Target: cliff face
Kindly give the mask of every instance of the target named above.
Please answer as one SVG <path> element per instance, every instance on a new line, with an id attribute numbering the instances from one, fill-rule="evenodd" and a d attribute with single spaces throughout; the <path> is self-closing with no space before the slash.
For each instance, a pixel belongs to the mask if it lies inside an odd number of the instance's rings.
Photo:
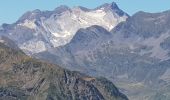
<path id="1" fill-rule="evenodd" d="M 27 56 L 21 51 L 12 49 L 8 47 L 1 43 L 0 44 L 0 95 L 0 99 L 3 100 L 127 100 L 127 97 L 118 91 L 118 89 L 110 82 L 103 78 L 95 78 L 84 75 L 77 72 L 73 72 L 59 67 L 60 66 L 50 64 L 34 59 L 31 58 Z"/>

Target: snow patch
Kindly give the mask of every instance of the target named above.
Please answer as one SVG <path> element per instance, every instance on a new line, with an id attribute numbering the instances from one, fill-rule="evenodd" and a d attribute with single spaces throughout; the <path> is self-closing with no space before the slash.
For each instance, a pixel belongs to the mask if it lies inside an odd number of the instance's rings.
<path id="1" fill-rule="evenodd" d="M 60 46 L 69 43 L 74 36 L 77 31 L 81 28 L 85 28 L 89 27 L 93 25 L 97 25 L 101 26 L 105 28 L 109 31 L 113 28 L 119 23 L 126 20 L 127 18 L 127 16 L 119 17 L 118 15 L 114 14 L 110 11 L 105 12 L 103 9 L 94 10 L 86 11 L 82 11 L 84 10 L 74 8 L 72 11 L 67 11 L 63 13 L 59 16 L 57 16 L 57 18 L 52 17 L 56 14 L 53 15 L 49 18 L 42 21 L 43 25 L 43 28 L 53 36 L 55 37 L 51 38 L 53 40 L 50 40 L 54 47 Z"/>
<path id="2" fill-rule="evenodd" d="M 28 27 L 26 28 L 35 29 L 36 27 L 36 26 L 34 22 L 34 21 L 25 20 L 24 23 L 21 23 L 17 25 Z"/>
<path id="3" fill-rule="evenodd" d="M 0 43 L 4 43 L 5 41 L 1 39 L 0 38 Z"/>
<path id="4" fill-rule="evenodd" d="M 27 42 L 26 42 L 18 47 L 20 47 L 20 48 L 26 52 L 33 53 L 31 54 L 42 52 L 47 50 L 47 49 L 44 42 L 42 41 L 29 41 Z"/>

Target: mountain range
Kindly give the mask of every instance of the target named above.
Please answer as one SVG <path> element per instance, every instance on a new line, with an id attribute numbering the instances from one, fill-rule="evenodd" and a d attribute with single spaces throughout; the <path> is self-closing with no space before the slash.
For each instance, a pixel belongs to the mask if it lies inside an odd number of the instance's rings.
<path id="1" fill-rule="evenodd" d="M 78 7 L 70 8 L 66 6 L 61 6 L 57 8 L 53 11 L 44 11 L 36 10 L 27 12 L 15 23 L 10 25 L 6 24 L 3 24 L 2 27 L 0 34 L 4 34 L 11 39 L 14 40 L 23 51 L 30 55 L 38 53 L 49 50 L 56 47 L 64 45 L 70 42 L 70 41 L 74 36 L 77 31 L 81 28 L 84 28 L 89 27 L 92 25 L 99 25 L 104 27 L 108 30 L 110 30 L 114 27 L 119 23 L 123 21 L 125 21 L 128 16 L 128 15 L 118 8 L 116 4 L 112 3 L 113 4 L 105 4 L 97 8 L 93 9 L 89 9 L 82 7 Z"/>
<path id="2" fill-rule="evenodd" d="M 57 65 L 52 64 L 42 61 L 35 59 L 25 55 L 21 50 L 11 48 L 6 44 L 8 44 L 5 39 L 0 39 L 4 41 L 2 42 L 1 40 L 0 47 L 0 69 L 1 67 L 0 74 L 0 99 L 3 100 L 128 100 L 126 96 L 118 91 L 118 90 L 111 82 L 104 78 L 96 78 L 85 75 L 78 72 L 75 72 L 67 70 L 62 68 Z"/>
<path id="3" fill-rule="evenodd" d="M 170 97 L 170 76 L 169 71 L 170 55 L 169 57 L 170 49 L 170 11 L 166 11 L 158 13 L 149 13 L 140 11 L 131 16 L 124 12 L 114 3 L 102 5 L 94 9 L 90 9 L 83 7 L 76 7 L 70 8 L 66 6 L 61 6 L 52 11 L 44 11 L 36 10 L 25 13 L 16 23 L 10 24 L 2 24 L 0 31 L 0 35 L 4 37 L 10 41 L 14 41 L 15 45 L 8 42 L 9 46 L 13 48 L 18 46 L 17 50 L 20 49 L 28 55 L 52 63 L 57 64 L 72 71 L 78 71 L 94 77 L 104 77 L 116 84 L 124 94 L 126 94 L 130 100 L 168 100 Z"/>

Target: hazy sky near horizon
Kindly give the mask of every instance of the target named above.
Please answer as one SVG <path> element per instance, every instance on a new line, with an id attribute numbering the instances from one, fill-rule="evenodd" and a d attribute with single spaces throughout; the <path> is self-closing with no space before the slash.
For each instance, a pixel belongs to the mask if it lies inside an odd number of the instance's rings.
<path id="1" fill-rule="evenodd" d="M 46 10 L 52 10 L 59 6 L 60 5 L 66 5 L 70 7 L 77 6 L 82 6 L 90 8 L 94 8 L 105 3 L 107 3 L 116 2 L 120 9 L 121 9 L 130 15 L 132 15 L 136 12 L 138 11 L 153 12 L 159 12 L 167 10 L 170 10 L 170 0 L 1 0 L 0 3 L 0 24 L 5 23 L 12 23 L 16 21 L 17 21 L 18 18 L 27 11 L 30 11 L 35 9 Z"/>

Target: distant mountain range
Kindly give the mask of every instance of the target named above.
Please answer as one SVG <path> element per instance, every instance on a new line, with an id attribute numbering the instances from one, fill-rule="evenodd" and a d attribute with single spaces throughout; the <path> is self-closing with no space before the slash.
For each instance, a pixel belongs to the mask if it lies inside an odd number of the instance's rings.
<path id="1" fill-rule="evenodd" d="M 81 28 L 84 28 L 89 27 L 93 25 L 99 25 L 107 29 L 107 30 L 111 30 L 113 28 L 119 23 L 126 20 L 127 17 L 128 19 L 128 15 L 118 8 L 116 4 L 112 3 L 113 4 L 105 4 L 101 6 L 94 9 L 89 9 L 82 7 L 78 7 L 70 8 L 66 6 L 61 6 L 57 8 L 53 11 L 44 11 L 36 10 L 28 12 L 27 12 L 15 23 L 10 25 L 6 24 L 3 24 L 2 27 L 1 34 L 4 34 L 16 42 L 20 48 L 28 54 L 32 55 L 38 53 L 49 50 L 56 47 L 64 45 L 70 42 L 70 41 L 74 36 L 77 31 Z"/>
<path id="2" fill-rule="evenodd" d="M 115 83 L 119 87 L 121 88 L 121 92 L 125 93 L 131 100 L 155 100 L 160 98 L 160 100 L 168 100 L 170 97 L 170 66 L 170 55 L 169 57 L 170 49 L 170 11 L 166 11 L 158 13 L 148 13 L 140 11 L 131 16 L 124 12 L 114 3 L 109 4 L 105 4 L 94 9 L 90 9 L 82 7 L 78 7 L 70 8 L 65 6 L 61 6 L 52 11 L 43 11 L 37 10 L 25 13 L 15 24 L 3 24 L 0 31 L 1 36 L 7 37 L 13 41 L 21 49 L 28 55 L 40 59 L 56 64 L 73 71 L 79 71 L 95 77 L 105 77 Z"/>

